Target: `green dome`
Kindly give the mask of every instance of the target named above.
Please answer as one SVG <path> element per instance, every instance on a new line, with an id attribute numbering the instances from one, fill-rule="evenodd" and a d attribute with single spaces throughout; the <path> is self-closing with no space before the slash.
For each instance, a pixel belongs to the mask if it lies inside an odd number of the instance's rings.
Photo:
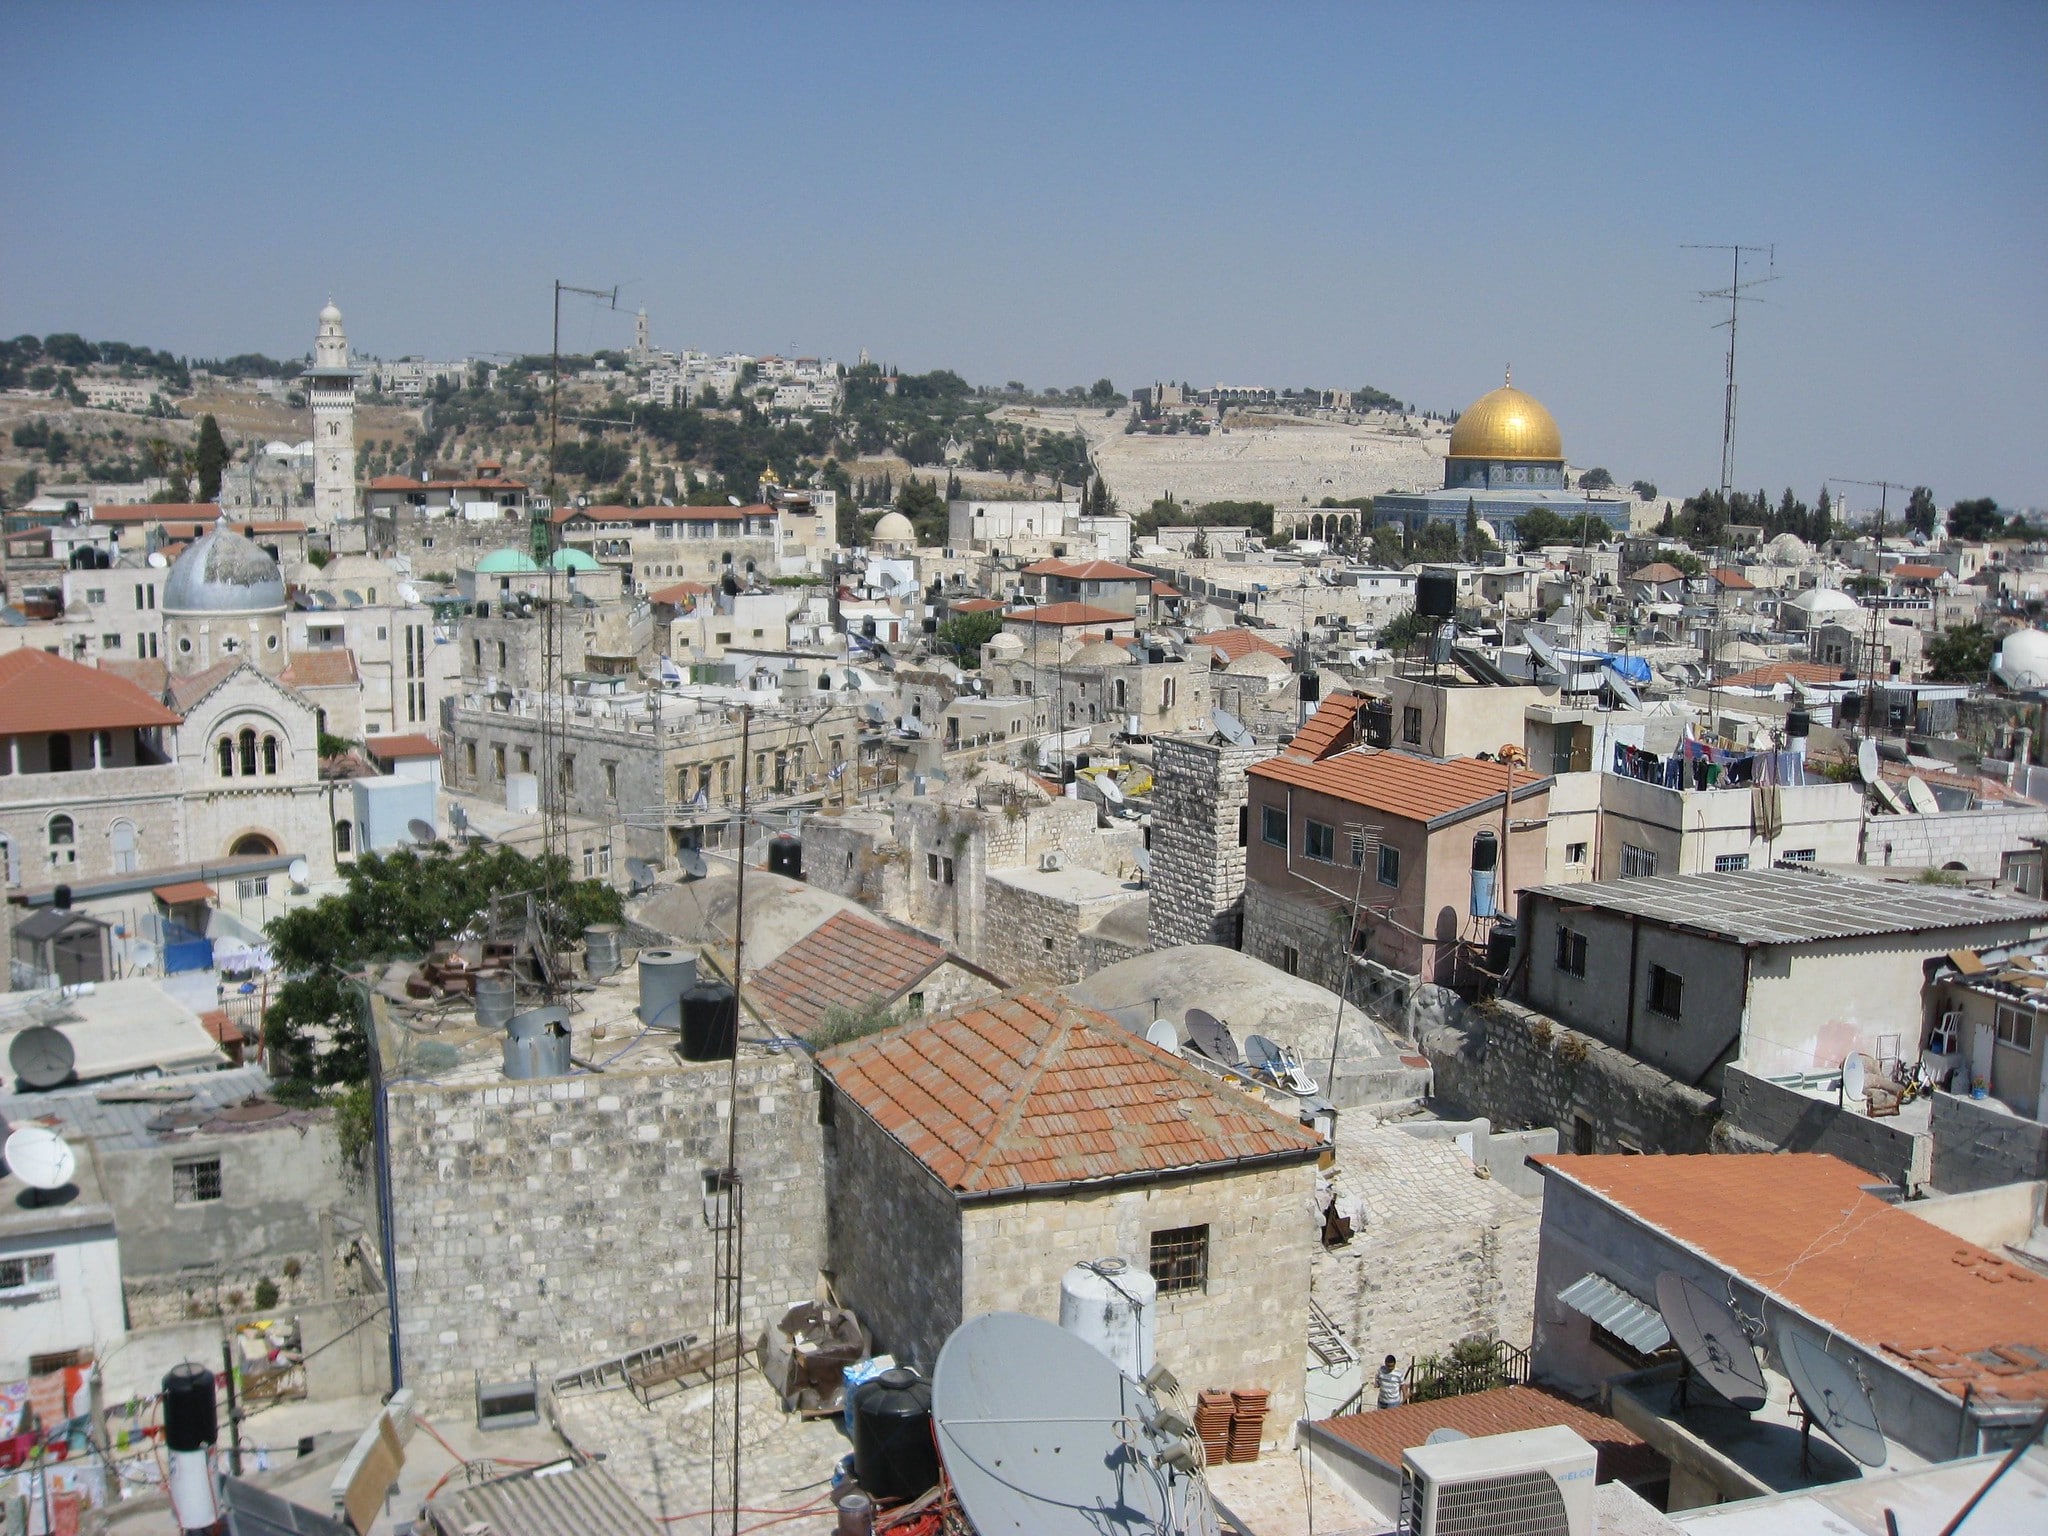
<path id="1" fill-rule="evenodd" d="M 494 550 L 478 562 L 476 569 L 479 574 L 502 575 L 535 573 L 542 570 L 524 550 L 513 548 Z"/>
<path id="2" fill-rule="evenodd" d="M 575 571 L 594 571 L 600 569 L 600 564 L 595 558 L 583 550 L 572 548 L 557 549 L 552 555 L 550 563 L 557 569 Z"/>

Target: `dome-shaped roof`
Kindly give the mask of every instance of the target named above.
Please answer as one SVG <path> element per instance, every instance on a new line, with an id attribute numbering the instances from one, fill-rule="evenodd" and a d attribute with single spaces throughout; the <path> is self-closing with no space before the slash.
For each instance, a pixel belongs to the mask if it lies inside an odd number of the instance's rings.
<path id="1" fill-rule="evenodd" d="M 2048 634 L 2032 628 L 2010 633 L 2002 642 L 1992 669 L 1995 678 L 2009 688 L 2028 690 L 2048 688 Z"/>
<path id="2" fill-rule="evenodd" d="M 981 649 L 984 655 L 992 654 L 1013 655 L 1021 654 L 1025 648 L 1023 640 L 1012 632 L 1003 631 L 996 634 L 984 642 Z"/>
<path id="3" fill-rule="evenodd" d="M 1859 605 L 1848 595 L 1836 589 L 1816 587 L 1802 593 L 1791 601 L 1788 606 L 1800 612 L 1815 616 L 1832 613 L 1858 611 Z"/>
<path id="4" fill-rule="evenodd" d="M 1449 457 L 1491 460 L 1562 462 L 1564 456 L 1560 432 L 1549 411 L 1531 396 L 1509 385 L 1495 390 L 1474 401 L 1453 427 L 1448 446 Z"/>
<path id="5" fill-rule="evenodd" d="M 342 314 L 331 298 L 320 312 L 319 318 L 322 323 L 340 324 L 342 320 Z"/>
<path id="6" fill-rule="evenodd" d="M 901 513 L 893 510 L 884 514 L 876 523 L 871 538 L 873 543 L 914 543 L 916 538 L 915 528 L 909 518 Z"/>
<path id="7" fill-rule="evenodd" d="M 539 572 L 541 568 L 525 551 L 515 548 L 502 548 L 491 552 L 482 557 L 475 568 L 478 574 L 500 575 L 517 574 L 527 574 Z"/>
<path id="8" fill-rule="evenodd" d="M 1743 667 L 1759 666 L 1769 661 L 1769 654 L 1764 648 L 1749 642 L 1738 640 L 1732 640 L 1722 646 L 1715 654 L 1716 662 Z"/>
<path id="9" fill-rule="evenodd" d="M 282 611 L 286 601 L 285 585 L 277 561 L 251 541 L 222 524 L 192 543 L 172 565 L 161 595 L 161 608 L 168 613 Z"/>
<path id="10" fill-rule="evenodd" d="M 1804 563 L 1810 558 L 1811 549 L 1798 535 L 1787 532 L 1772 538 L 1764 547 L 1764 553 L 1773 560 L 1782 563 Z"/>
<path id="11" fill-rule="evenodd" d="M 1291 674 L 1292 668 L 1287 661 L 1269 651 L 1261 649 L 1252 649 L 1228 664 L 1225 669 L 1226 675 L 1239 676 L 1256 676 L 1270 679 Z"/>
<path id="12" fill-rule="evenodd" d="M 1131 657 L 1123 648 L 1104 638 L 1085 644 L 1066 660 L 1068 665 L 1079 666 L 1131 665 Z"/>
<path id="13" fill-rule="evenodd" d="M 600 569 L 600 563 L 586 551 L 567 547 L 556 550 L 550 557 L 550 564 L 558 570 L 593 571 Z"/>

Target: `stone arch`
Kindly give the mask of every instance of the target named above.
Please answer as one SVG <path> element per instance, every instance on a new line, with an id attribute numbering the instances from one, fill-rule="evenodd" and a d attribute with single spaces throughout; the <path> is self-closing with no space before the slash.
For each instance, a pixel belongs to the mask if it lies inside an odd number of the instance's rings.
<path id="1" fill-rule="evenodd" d="M 228 852 L 229 857 L 274 856 L 280 851 L 276 839 L 269 834 L 259 830 L 247 830 L 236 835 L 229 843 Z"/>

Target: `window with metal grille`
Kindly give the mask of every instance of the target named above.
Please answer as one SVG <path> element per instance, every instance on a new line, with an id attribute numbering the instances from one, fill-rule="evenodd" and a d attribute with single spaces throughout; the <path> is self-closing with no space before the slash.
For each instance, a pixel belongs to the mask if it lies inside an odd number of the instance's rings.
<path id="1" fill-rule="evenodd" d="M 1801 849 L 1789 850 L 1780 855 L 1780 862 L 1812 864 L 1817 861 L 1817 850 L 1811 848 Z"/>
<path id="2" fill-rule="evenodd" d="M 1574 976 L 1583 978 L 1586 973 L 1587 936 L 1561 925 L 1557 931 L 1556 968 Z"/>
<path id="3" fill-rule="evenodd" d="M 1656 1013 L 1674 1019 L 1681 1017 L 1682 999 L 1682 977 L 1660 966 L 1652 965 L 1650 969 L 1650 985 L 1649 1008 Z"/>
<path id="4" fill-rule="evenodd" d="M 1206 1289 L 1208 1257 L 1209 1227 L 1204 1225 L 1154 1231 L 1150 1239 L 1150 1271 L 1160 1295 L 1200 1292 Z"/>
<path id="5" fill-rule="evenodd" d="M 173 1167 L 173 1184 L 174 1204 L 188 1204 L 213 1201 L 223 1198 L 221 1159 L 216 1158 L 175 1163 Z"/>
<path id="6" fill-rule="evenodd" d="M 1714 868 L 1716 872 L 1733 872 L 1746 871 L 1749 867 L 1749 856 L 1745 854 L 1722 855 L 1715 857 Z"/>
<path id="7" fill-rule="evenodd" d="M 1403 706 L 1403 743 L 1414 745 L 1422 742 L 1423 722 L 1422 709 L 1417 706 Z"/>
<path id="8" fill-rule="evenodd" d="M 18 1255 L 0 1260 L 0 1292 L 21 1291 L 54 1284 L 54 1253 Z"/>
<path id="9" fill-rule="evenodd" d="M 1622 878 L 1647 877 L 1656 875 L 1658 860 L 1655 852 L 1624 842 L 1619 873 Z"/>

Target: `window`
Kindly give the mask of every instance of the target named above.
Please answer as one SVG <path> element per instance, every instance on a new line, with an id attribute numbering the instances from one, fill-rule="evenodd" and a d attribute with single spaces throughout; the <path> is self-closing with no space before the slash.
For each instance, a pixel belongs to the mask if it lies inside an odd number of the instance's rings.
<path id="1" fill-rule="evenodd" d="M 1237 846 L 1246 847 L 1248 843 L 1249 813 L 1249 805 L 1238 807 L 1237 828 Z"/>
<path id="2" fill-rule="evenodd" d="M 1291 946 L 1283 946 L 1281 954 L 1281 967 L 1288 975 L 1299 975 L 1300 958 L 1298 948 Z"/>
<path id="3" fill-rule="evenodd" d="M 103 650 L 116 651 L 122 649 L 122 636 L 117 633 L 108 633 L 101 636 L 101 645 Z"/>
<path id="4" fill-rule="evenodd" d="M 1620 871 L 1620 878 L 1647 877 L 1657 874 L 1658 858 L 1654 852 L 1628 843 L 1623 843 Z"/>
<path id="5" fill-rule="evenodd" d="M 352 823 L 345 818 L 335 822 L 334 834 L 335 850 L 337 854 L 349 854 L 352 850 Z"/>
<path id="6" fill-rule="evenodd" d="M 703 1169 L 701 1173 L 703 1211 L 707 1227 L 713 1230 L 725 1230 L 732 1225 L 734 1180 L 725 1169 Z"/>
<path id="7" fill-rule="evenodd" d="M 47 824 L 46 837 L 49 864 L 53 866 L 68 866 L 76 863 L 76 837 L 75 824 L 70 816 L 60 813 L 52 816 Z"/>
<path id="8" fill-rule="evenodd" d="M 239 770 L 242 776 L 247 777 L 257 776 L 258 737 L 252 728 L 246 728 L 240 733 L 238 742 Z"/>
<path id="9" fill-rule="evenodd" d="M 583 873 L 586 880 L 596 878 L 596 860 L 594 848 L 586 846 L 583 851 Z"/>
<path id="10" fill-rule="evenodd" d="M 1790 863 L 1813 864 L 1817 859 L 1817 849 L 1806 848 L 1787 851 L 1780 855 L 1780 861 Z"/>
<path id="11" fill-rule="evenodd" d="M 54 1253 L 11 1256 L 0 1260 L 0 1293 L 18 1292 L 55 1285 Z"/>
<path id="12" fill-rule="evenodd" d="M 134 823 L 123 819 L 112 823 L 108 830 L 109 847 L 113 870 L 116 874 L 133 872 L 138 868 L 137 831 Z"/>
<path id="13" fill-rule="evenodd" d="M 1209 1227 L 1204 1225 L 1156 1231 L 1150 1235 L 1150 1271 L 1160 1296 L 1205 1292 L 1208 1261 Z"/>
<path id="14" fill-rule="evenodd" d="M 1266 843 L 1283 848 L 1288 846 L 1287 816 L 1284 809 L 1276 806 L 1264 806 L 1262 810 L 1262 838 Z"/>
<path id="15" fill-rule="evenodd" d="M 266 776 L 273 776 L 278 772 L 279 743 L 275 736 L 267 735 L 263 739 L 263 770 Z"/>
<path id="16" fill-rule="evenodd" d="M 940 877 L 940 855 L 931 852 L 927 857 L 927 877 L 933 882 L 937 882 Z"/>
<path id="17" fill-rule="evenodd" d="M 234 748 L 232 740 L 224 735 L 218 742 L 219 769 L 221 777 L 232 777 L 234 772 Z"/>
<path id="18" fill-rule="evenodd" d="M 1409 744 L 1420 744 L 1423 738 L 1422 731 L 1422 711 L 1420 707 L 1411 705 L 1403 707 L 1403 742 Z"/>
<path id="19" fill-rule="evenodd" d="M 1555 962 L 1557 969 L 1571 975 L 1583 978 L 1586 973 L 1587 936 L 1560 925 L 1557 931 L 1557 942 Z"/>
<path id="20" fill-rule="evenodd" d="M 473 777 L 478 773 L 478 756 L 477 743 L 473 741 L 464 741 L 465 764 L 467 773 Z"/>
<path id="21" fill-rule="evenodd" d="M 2033 1019 L 2032 1011 L 2001 1004 L 1997 1009 L 1996 1026 L 1996 1037 L 1999 1043 L 2032 1053 Z"/>
<path id="22" fill-rule="evenodd" d="M 1379 850 L 1377 876 L 1379 883 L 1396 888 L 1400 882 L 1400 854 L 1398 849 L 1388 844 L 1382 844 Z"/>
<path id="23" fill-rule="evenodd" d="M 1682 992 L 1682 977 L 1655 964 L 1650 967 L 1650 987 L 1649 1006 L 1652 1012 L 1674 1019 L 1681 1018 Z"/>
<path id="24" fill-rule="evenodd" d="M 175 1163 L 173 1167 L 173 1195 L 175 1204 L 189 1204 L 216 1201 L 222 1198 L 222 1175 L 220 1158 L 215 1158 Z"/>
<path id="25" fill-rule="evenodd" d="M 1335 833 L 1331 826 L 1311 820 L 1306 822 L 1304 851 L 1307 858 L 1320 862 L 1334 862 L 1335 846 Z"/>
<path id="26" fill-rule="evenodd" d="M 268 897 L 269 879 L 266 875 L 237 880 L 236 885 L 237 900 L 244 902 L 264 899 Z"/>
<path id="27" fill-rule="evenodd" d="M 72 742 L 69 733 L 52 733 L 47 739 L 47 754 L 50 773 L 63 773 L 71 771 L 73 766 Z"/>
<path id="28" fill-rule="evenodd" d="M 1576 1155 L 1590 1155 L 1594 1150 L 1595 1141 L 1593 1127 L 1591 1121 L 1583 1115 L 1574 1114 L 1573 1119 L 1573 1147 Z"/>
<path id="29" fill-rule="evenodd" d="M 955 861 L 950 857 L 942 858 L 943 883 L 949 887 L 956 883 Z"/>
<path id="30" fill-rule="evenodd" d="M 1573 866 L 1583 866 L 1588 863 L 1589 845 L 1585 842 L 1576 842 L 1567 844 L 1566 857 L 1567 864 Z"/>
<path id="31" fill-rule="evenodd" d="M 501 744 L 493 744 L 491 749 L 493 766 L 493 776 L 496 780 L 503 781 L 506 774 L 506 760 L 505 747 Z"/>
<path id="32" fill-rule="evenodd" d="M 603 766 L 606 797 L 612 799 L 617 799 L 617 764 L 613 762 L 605 762 Z"/>
<path id="33" fill-rule="evenodd" d="M 1714 868 L 1716 872 L 1733 872 L 1746 871 L 1749 867 L 1749 856 L 1745 854 L 1721 855 L 1715 857 Z"/>

